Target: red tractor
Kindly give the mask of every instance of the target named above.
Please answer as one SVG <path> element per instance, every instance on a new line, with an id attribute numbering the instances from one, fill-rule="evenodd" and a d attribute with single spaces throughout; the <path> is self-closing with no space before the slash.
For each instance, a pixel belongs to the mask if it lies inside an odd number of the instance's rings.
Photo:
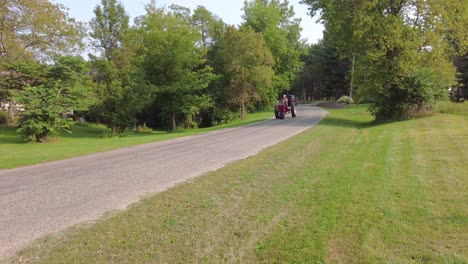
<path id="1" fill-rule="evenodd" d="M 294 95 L 290 95 L 288 96 L 284 95 L 283 97 L 278 99 L 276 104 L 275 107 L 275 115 L 276 119 L 284 119 L 284 118 L 287 113 L 291 113 L 291 117 L 296 117 L 296 111 L 297 103 L 296 99 Z"/>

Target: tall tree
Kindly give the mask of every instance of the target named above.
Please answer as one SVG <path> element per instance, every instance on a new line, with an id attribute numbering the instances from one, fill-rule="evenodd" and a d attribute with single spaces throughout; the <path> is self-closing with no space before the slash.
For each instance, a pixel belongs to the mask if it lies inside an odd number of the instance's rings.
<path id="1" fill-rule="evenodd" d="M 100 49 L 106 58 L 110 60 L 113 58 L 115 50 L 122 47 L 122 40 L 129 27 L 129 17 L 126 13 L 123 5 L 115 0 L 101 0 L 101 5 L 96 6 L 94 10 L 95 17 L 91 20 L 90 24 L 92 31 L 90 35 L 95 41 L 94 46 Z"/>
<path id="2" fill-rule="evenodd" d="M 139 58 L 136 53 L 141 44 L 140 38 L 135 29 L 129 29 L 129 18 L 123 6 L 115 0 L 102 0 L 101 5 L 95 8 L 95 18 L 92 19 L 91 24 L 92 31 L 91 35 L 94 40 L 94 45 L 102 51 L 101 57 L 92 57 L 91 61 L 93 70 L 92 72 L 94 80 L 97 84 L 95 93 L 99 103 L 92 109 L 92 114 L 101 121 L 108 125 L 112 130 L 112 135 L 121 134 L 127 129 L 133 127 L 137 121 L 136 116 L 146 104 L 148 102 L 149 86 L 145 83 L 138 67 Z"/>
<path id="3" fill-rule="evenodd" d="M 200 41 L 200 45 L 203 49 L 207 49 L 211 47 L 217 43 L 222 35 L 224 31 L 226 26 L 222 20 L 204 7 L 205 6 L 198 6 L 194 11 L 191 18 L 192 24 L 198 31 L 201 37 Z"/>
<path id="4" fill-rule="evenodd" d="M 275 92 L 272 88 L 272 83 L 274 72 L 272 68 L 274 64 L 272 55 L 266 45 L 261 33 L 256 33 L 249 27 L 241 27 L 239 30 L 232 27 L 227 30 L 225 44 L 222 54 L 225 64 L 225 72 L 228 83 L 228 90 L 227 94 L 230 102 L 240 108 L 240 118 L 245 119 L 246 106 L 253 103 L 268 99 L 274 96 Z"/>
<path id="5" fill-rule="evenodd" d="M 274 67 L 275 75 L 273 85 L 277 92 L 290 89 L 297 77 L 302 64 L 300 60 L 301 53 L 300 26 L 300 19 L 294 18 L 294 10 L 287 0 L 253 0 L 249 1 L 245 1 L 243 18 L 245 21 L 242 25 L 249 26 L 257 32 L 261 32 L 264 38 L 266 45 L 271 52 L 274 59 Z"/>
<path id="6" fill-rule="evenodd" d="M 467 50 L 468 36 L 466 29 L 468 25 L 468 2 L 455 0 L 437 0 L 433 1 L 417 0 L 348 1 L 332 0 L 303 0 L 311 6 L 312 15 L 319 12 L 326 26 L 326 34 L 342 52 L 349 55 L 354 52 L 356 56 L 356 68 L 354 82 L 358 87 L 358 95 L 374 102 L 370 110 L 379 119 L 399 119 L 421 114 L 430 109 L 435 101 L 447 96 L 447 87 L 455 83 L 455 70 L 451 61 L 454 54 L 463 54 Z"/>
<path id="7" fill-rule="evenodd" d="M 200 121 L 202 126 L 208 126 L 215 124 L 226 122 L 229 118 L 233 116 L 226 101 L 225 89 L 226 83 L 224 76 L 224 63 L 221 53 L 224 36 L 227 30 L 228 25 L 224 23 L 221 19 L 202 6 L 198 6 L 194 11 L 192 17 L 192 24 L 197 30 L 201 39 L 197 42 L 197 46 L 201 47 L 205 52 L 206 64 L 212 68 L 214 73 L 218 76 L 208 87 L 207 92 L 209 96 L 213 99 L 213 106 L 206 108 L 200 113 Z"/>
<path id="8" fill-rule="evenodd" d="M 55 54 L 69 54 L 74 52 L 79 53 L 82 47 L 82 39 L 85 33 L 84 25 L 70 18 L 66 12 L 63 6 L 42 0 L 0 0 L 0 68 L 1 76 L 12 79 L 24 75 L 24 74 L 15 70 L 23 68 L 21 65 L 31 63 L 35 60 L 47 61 L 52 59 Z M 20 89 L 24 87 L 20 82 L 15 82 L 3 81 L 0 87 L 2 99 L 11 100 L 11 95 L 10 90 Z M 14 113 L 14 103 L 10 101 L 9 117 L 13 119 Z M 6 83 L 16 83 L 12 86 L 4 85 Z"/>
<path id="9" fill-rule="evenodd" d="M 156 89 L 154 95 L 156 108 L 161 110 L 161 114 L 169 121 L 171 129 L 176 129 L 178 120 L 189 120 L 200 111 L 201 107 L 211 103 L 211 99 L 207 97 L 204 91 L 214 77 L 209 68 L 205 68 L 204 50 L 195 45 L 200 38 L 199 32 L 192 26 L 190 14 L 187 10 L 178 6 L 173 6 L 168 10 L 152 6 L 147 8 L 148 14 L 142 18 L 139 26 L 142 31 L 143 47 L 141 51 L 143 60 L 142 65 L 147 79 Z"/>

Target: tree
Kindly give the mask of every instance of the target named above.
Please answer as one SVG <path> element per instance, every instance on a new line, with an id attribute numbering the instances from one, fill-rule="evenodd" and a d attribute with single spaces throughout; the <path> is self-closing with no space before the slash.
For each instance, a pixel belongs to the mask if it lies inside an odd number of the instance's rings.
<path id="1" fill-rule="evenodd" d="M 122 40 L 129 27 L 129 16 L 127 15 L 123 6 L 115 0 L 101 0 L 101 6 L 96 6 L 94 10 L 95 17 L 91 20 L 90 24 L 92 31 L 90 35 L 94 40 L 94 46 L 100 49 L 108 60 L 112 60 L 115 50 L 122 47 Z"/>
<path id="2" fill-rule="evenodd" d="M 304 0 L 311 8 L 311 16 L 320 11 L 322 21 L 326 24 L 326 35 L 343 54 L 348 56 L 354 52 L 356 56 L 354 82 L 358 88 L 358 96 L 374 102 L 370 110 L 377 119 L 400 119 L 422 114 L 431 109 L 434 102 L 447 96 L 447 88 L 455 82 L 455 70 L 451 61 L 453 55 L 466 53 L 468 38 L 466 30 L 468 24 L 468 5 L 466 1 L 444 0 L 431 1 L 417 0 L 350 1 L 328 0 Z"/>
<path id="3" fill-rule="evenodd" d="M 32 86 L 28 86 L 22 91 L 15 91 L 15 100 L 23 105 L 24 109 L 19 120 L 18 131 L 26 141 L 34 140 L 38 142 L 42 142 L 47 140 L 49 136 L 55 135 L 62 131 L 66 131 L 70 132 L 70 124 L 66 119 L 62 118 L 62 114 L 75 110 L 86 110 L 94 102 L 91 98 L 91 80 L 89 74 L 89 69 L 86 62 L 80 57 L 65 56 L 57 58 L 57 62 L 51 66 L 42 65 L 42 69 L 47 69 L 43 72 L 36 72 L 36 85 Z"/>
<path id="4" fill-rule="evenodd" d="M 225 34 L 228 26 L 218 17 L 202 6 L 198 6 L 194 11 L 192 17 L 191 16 L 192 25 L 198 31 L 201 38 L 197 43 L 197 46 L 201 48 L 205 55 L 205 65 L 209 66 L 217 76 L 209 85 L 205 92 L 212 99 L 213 104 L 203 109 L 198 116 L 197 120 L 200 126 L 210 126 L 214 124 L 224 123 L 231 120 L 234 116 L 227 102 L 226 92 L 225 94 L 226 80 L 224 77 L 224 61 L 221 53 Z"/>
<path id="5" fill-rule="evenodd" d="M 49 87 L 42 85 L 33 87 L 29 86 L 24 89 L 24 91 L 19 92 L 15 95 L 15 99 L 20 103 L 24 105 L 24 110 L 21 115 L 18 124 L 19 127 L 17 131 L 22 135 L 25 141 L 31 141 L 42 142 L 47 140 L 49 136 L 58 134 L 61 131 L 70 131 L 69 125 L 66 120 L 61 117 L 61 115 L 65 110 L 60 99 L 60 88 L 56 87 Z"/>
<path id="6" fill-rule="evenodd" d="M 300 58 L 301 54 L 300 27 L 300 19 L 294 18 L 294 10 L 287 0 L 253 0 L 251 1 L 245 1 L 244 8 L 244 26 L 250 26 L 255 32 L 261 32 L 265 41 L 266 45 L 271 52 L 274 60 L 274 67 L 275 75 L 273 85 L 277 93 L 285 90 L 289 90 L 298 76 L 299 71 L 302 65 Z"/>
<path id="7" fill-rule="evenodd" d="M 173 5 L 169 10 L 157 8 L 148 8 L 148 14 L 142 18 L 140 27 L 142 31 L 143 46 L 142 53 L 142 67 L 146 75 L 145 79 L 155 87 L 153 104 L 169 122 L 171 130 L 176 130 L 178 118 L 190 121 L 198 113 L 200 109 L 212 103 L 204 91 L 215 76 L 211 72 L 210 68 L 204 67 L 204 51 L 195 44 L 200 38 L 196 29 L 192 27 L 190 15 L 187 10 Z"/>
<path id="8" fill-rule="evenodd" d="M 202 6 L 198 6 L 194 11 L 191 20 L 192 24 L 198 31 L 201 37 L 200 42 L 200 46 L 205 50 L 211 47 L 217 43 L 222 35 L 224 31 L 226 26 L 222 20 L 218 17 Z"/>
<path id="9" fill-rule="evenodd" d="M 31 59 L 42 59 L 47 60 L 59 53 L 67 54 L 71 52 L 80 52 L 82 47 L 82 39 L 85 33 L 83 24 L 69 17 L 63 6 L 46 1 L 40 0 L 1 0 L 0 21 L 1 26 L 0 31 L 1 36 L 0 41 L 0 50 L 1 58 L 10 62 L 14 62 Z"/>
<path id="10" fill-rule="evenodd" d="M 90 109 L 90 115 L 95 118 L 97 122 L 102 122 L 108 126 L 111 130 L 111 136 L 119 135 L 125 132 L 126 130 L 135 126 L 137 122 L 137 114 L 149 103 L 151 87 L 145 82 L 141 73 L 133 65 L 129 65 L 130 69 L 119 68 L 116 62 L 105 59 L 96 59 L 91 61 L 92 67 L 92 73 L 95 84 L 95 88 L 94 93 L 98 103 Z"/>
<path id="11" fill-rule="evenodd" d="M 24 64 L 34 63 L 35 60 L 46 61 L 51 60 L 57 54 L 67 54 L 80 52 L 83 45 L 82 42 L 85 32 L 83 24 L 69 18 L 63 6 L 46 1 L 40 0 L 0 0 L 0 36 L 0 71 L 4 77 L 13 79 L 24 74 L 16 70 L 23 68 Z M 8 81 L 4 81 L 0 88 L 3 92 L 1 98 L 11 100 L 11 95 L 10 91 L 20 89 L 24 87 L 20 82 L 14 82 L 14 86 L 3 85 L 6 83 L 13 83 Z M 10 101 L 9 117 L 13 120 L 14 114 L 14 103 Z"/>
<path id="12" fill-rule="evenodd" d="M 222 54 L 225 62 L 225 72 L 228 83 L 228 91 L 227 93 L 230 103 L 239 107 L 241 120 L 245 118 L 246 106 L 253 103 L 271 98 L 275 93 L 272 87 L 272 81 L 274 73 L 273 68 L 274 62 L 271 54 L 264 41 L 261 33 L 256 33 L 249 27 L 241 27 L 239 30 L 232 27 L 227 30 L 225 44 Z"/>
<path id="13" fill-rule="evenodd" d="M 92 31 L 91 35 L 94 39 L 94 45 L 102 51 L 100 59 L 91 55 L 92 73 L 95 84 L 96 82 L 95 92 L 98 102 L 91 110 L 91 114 L 97 119 L 105 123 L 112 131 L 112 136 L 122 133 L 136 124 L 137 120 L 136 116 L 148 102 L 150 86 L 144 80 L 138 65 L 140 59 L 135 52 L 140 48 L 141 39 L 136 29 L 130 29 L 128 25 L 129 19 L 125 12 L 125 8 L 114 0 L 102 0 L 102 5 L 95 8 L 95 18 L 92 19 L 91 24 Z"/>
<path id="14" fill-rule="evenodd" d="M 65 111 L 71 112 L 76 111 L 83 111 L 88 110 L 88 108 L 96 102 L 93 96 L 93 86 L 89 64 L 80 56 L 71 56 L 58 56 L 54 65 L 48 67 L 46 76 L 48 80 L 49 85 L 59 89 L 59 94 L 61 97 L 61 105 Z"/>

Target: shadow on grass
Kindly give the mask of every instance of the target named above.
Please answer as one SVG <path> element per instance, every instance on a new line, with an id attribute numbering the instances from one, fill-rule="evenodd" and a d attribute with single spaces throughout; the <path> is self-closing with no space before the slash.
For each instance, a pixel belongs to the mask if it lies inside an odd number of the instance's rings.
<path id="1" fill-rule="evenodd" d="M 99 126 L 93 123 L 89 123 L 89 125 L 84 125 L 76 124 L 71 127 L 72 133 L 61 133 L 59 137 L 70 138 L 92 138 L 96 139 L 107 138 L 111 138 L 111 130 L 108 128 L 103 126 Z M 129 137 L 136 136 L 138 137 L 153 136 L 157 134 L 165 134 L 166 131 L 155 130 L 150 132 L 139 132 L 129 131 L 124 133 L 120 137 Z M 119 137 L 119 135 L 116 135 L 115 138 Z"/>
<path id="2" fill-rule="evenodd" d="M 59 137 L 70 138 L 103 138 L 105 130 L 104 128 L 100 128 L 89 126 L 76 126 L 78 127 L 72 126 L 72 133 L 65 133 L 67 132 L 60 133 Z M 42 143 L 30 142 L 25 142 L 20 135 L 16 132 L 17 128 L 9 126 L 0 126 L 0 144 L 40 144 Z M 51 136 L 52 143 L 55 137 Z"/>
<path id="3" fill-rule="evenodd" d="M 16 127 L 0 125 L 0 144 L 23 144 L 24 142 L 20 136 L 16 133 Z"/>
<path id="4" fill-rule="evenodd" d="M 329 116 L 325 118 L 320 122 L 321 125 L 330 126 L 345 127 L 356 128 L 360 129 L 373 127 L 378 126 L 385 124 L 384 122 L 380 122 L 375 120 L 371 120 L 371 121 L 367 120 L 365 121 L 348 119 L 332 117 Z"/>
<path id="5" fill-rule="evenodd" d="M 124 137 L 162 137 L 159 139 L 173 138 L 187 136 L 218 130 L 237 127 L 247 125 L 261 121 L 265 120 L 261 118 L 255 120 L 232 122 L 234 123 L 219 125 L 220 126 L 202 128 L 194 129 L 179 129 L 174 131 L 170 130 L 154 130 L 147 132 L 139 132 L 129 131 L 125 133 L 120 136 L 118 134 L 115 138 Z M 60 137 L 71 138 L 93 138 L 97 139 L 104 138 L 111 138 L 110 133 L 111 135 L 110 129 L 103 127 L 96 127 L 92 125 L 86 126 L 88 125 L 76 125 L 72 127 L 72 133 L 62 133 Z"/>

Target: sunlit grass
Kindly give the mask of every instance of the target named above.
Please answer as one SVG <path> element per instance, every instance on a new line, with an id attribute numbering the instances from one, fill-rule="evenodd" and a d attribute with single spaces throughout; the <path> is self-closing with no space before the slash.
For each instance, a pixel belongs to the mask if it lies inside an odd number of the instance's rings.
<path id="1" fill-rule="evenodd" d="M 436 110 L 441 113 L 450 114 L 455 114 L 468 116 L 468 102 L 461 103 L 457 103 L 448 101 L 443 101 L 445 102 L 438 102 L 436 106 Z"/>

